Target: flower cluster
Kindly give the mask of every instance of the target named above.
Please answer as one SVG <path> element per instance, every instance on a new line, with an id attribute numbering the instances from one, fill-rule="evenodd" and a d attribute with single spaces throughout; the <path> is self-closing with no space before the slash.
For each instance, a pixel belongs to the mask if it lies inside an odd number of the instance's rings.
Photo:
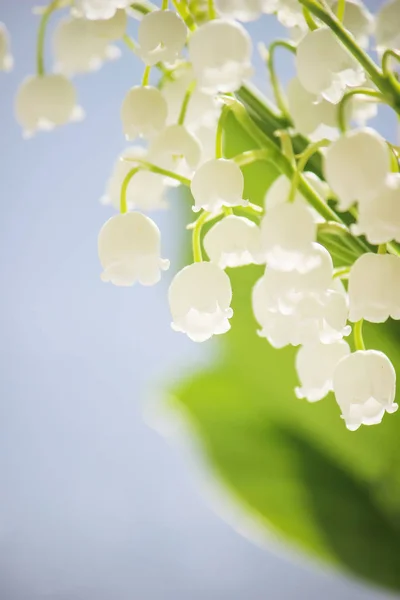
<path id="1" fill-rule="evenodd" d="M 124 0 L 54 0 L 43 11 L 39 28 L 37 74 L 28 77 L 17 92 L 15 112 L 26 136 L 83 118 L 71 76 L 99 69 L 105 60 L 119 58 L 118 41 L 123 41 L 143 62 L 143 81 L 130 88 L 121 102 L 121 130 L 131 145 L 119 155 L 101 201 L 119 211 L 104 224 L 97 238 L 102 280 L 118 286 L 155 285 L 170 262 L 162 257 L 160 230 L 147 214 L 167 206 L 168 189 L 181 185 L 189 187 L 196 219 L 189 225 L 193 238 L 193 262 L 174 275 L 168 293 L 173 329 L 200 343 L 230 330 L 232 290 L 228 269 L 257 265 L 265 271 L 252 290 L 252 305 L 260 336 L 276 348 L 296 345 L 297 396 L 315 403 L 333 391 L 348 429 L 379 423 L 385 412 L 394 412 L 396 375 L 390 359 L 378 350 L 364 348 L 362 322 L 380 323 L 400 317 L 400 181 L 399 150 L 367 124 L 383 102 L 400 115 L 400 81 L 396 69 L 400 60 L 400 0 L 390 0 L 373 16 L 359 0 L 196 0 L 190 3 L 162 0 L 162 7 Z M 277 106 L 276 111 L 246 83 L 253 73 L 253 44 L 245 23 L 273 14 L 288 30 L 288 40 L 275 40 L 269 49 L 259 46 L 269 72 Z M 262 207 L 246 196 L 242 167 L 259 160 L 281 172 L 267 192 Z M 254 148 L 230 159 L 225 154 L 226 123 L 230 114 L 254 142 Z M 56 9 L 67 6 L 72 10 L 54 28 L 54 73 L 45 74 L 43 50 L 47 20 Z M 275 69 L 275 51 L 280 48 L 293 54 L 296 74 L 283 94 Z M 12 63 L 7 30 L 0 23 L 0 69 L 8 70 Z M 137 42 L 128 35 L 129 19 L 139 18 Z M 374 39 L 379 65 L 367 55 Z M 354 341 L 345 340 L 353 329 Z M 150 83 L 159 72 L 157 85 Z"/>

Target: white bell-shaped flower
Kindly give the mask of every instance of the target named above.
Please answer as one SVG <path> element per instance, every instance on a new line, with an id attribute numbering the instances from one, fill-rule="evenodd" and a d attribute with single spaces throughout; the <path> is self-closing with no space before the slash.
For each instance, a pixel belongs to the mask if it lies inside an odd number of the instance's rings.
<path id="1" fill-rule="evenodd" d="M 356 224 L 352 225 L 352 232 L 357 236 L 364 235 L 370 243 L 374 245 L 386 243 L 394 240 L 400 242 L 400 173 L 390 173 L 387 177 L 384 185 L 376 196 L 371 201 L 360 204 Z"/>
<path id="2" fill-rule="evenodd" d="M 264 0 L 215 0 L 215 6 L 218 12 L 222 17 L 236 19 L 244 22 L 253 21 L 259 18 L 263 11 Z"/>
<path id="3" fill-rule="evenodd" d="M 309 31 L 300 42 L 297 48 L 296 61 L 297 75 L 304 88 L 311 93 L 318 95 L 333 103 L 339 102 L 343 96 L 347 86 L 357 86 L 362 84 L 365 79 L 365 75 L 362 69 L 349 52 L 342 46 L 333 32 L 329 28 L 324 26 L 313 31 Z"/>
<path id="4" fill-rule="evenodd" d="M 207 232 L 204 238 L 204 247 L 211 262 L 217 263 L 220 268 L 235 267 L 251 264 L 256 264 L 261 262 L 261 248 L 260 231 L 257 225 L 252 221 L 246 218 L 233 215 L 229 215 L 218 222 Z"/>
<path id="5" fill-rule="evenodd" d="M 382 53 L 387 49 L 391 49 L 400 50 L 400 30 L 399 26 L 400 20 L 400 0 L 390 0 L 383 4 L 376 16 L 375 23 L 375 34 L 378 52 Z"/>
<path id="6" fill-rule="evenodd" d="M 295 388 L 296 396 L 301 399 L 304 398 L 311 402 L 315 402 L 324 398 L 329 392 L 333 390 L 333 375 L 336 367 L 340 360 L 350 353 L 349 345 L 343 340 L 330 344 L 324 344 L 319 342 L 302 346 L 297 353 L 295 364 L 298 377 L 301 385 Z"/>
<path id="7" fill-rule="evenodd" d="M 103 19 L 92 21 L 93 30 L 96 36 L 110 42 L 120 40 L 126 32 L 128 18 L 126 10 L 120 9 L 109 19 Z"/>
<path id="8" fill-rule="evenodd" d="M 129 90 L 123 101 L 121 109 L 121 118 L 125 135 L 128 140 L 132 140 L 139 136 L 150 137 L 161 131 L 164 127 L 166 123 L 168 109 L 167 104 L 162 94 L 157 88 L 150 86 L 135 86 Z"/>
<path id="9" fill-rule="evenodd" d="M 202 149 L 199 141 L 185 126 L 175 124 L 165 127 L 154 139 L 150 145 L 149 154 L 151 161 L 164 168 L 175 172 L 183 176 L 190 178 L 201 160 Z"/>
<path id="10" fill-rule="evenodd" d="M 304 29 L 307 27 L 303 16 L 302 7 L 298 0 L 264 0 L 263 11 L 267 13 L 276 13 L 276 15 L 281 24 L 290 29 L 297 28 Z"/>
<path id="11" fill-rule="evenodd" d="M 251 65 L 252 43 L 248 32 L 238 22 L 227 20 L 212 20 L 199 27 L 191 36 L 189 40 L 189 57 L 200 88 L 207 93 L 215 93 L 219 92 L 228 93 L 236 91 L 242 85 L 243 81 L 251 75 L 253 71 Z"/>
<path id="12" fill-rule="evenodd" d="M 287 203 L 291 189 L 291 181 L 284 175 L 279 175 L 268 189 L 265 196 L 264 201 L 265 210 L 267 211 L 280 204 Z M 316 175 L 312 172 L 304 172 L 303 175 L 309 184 L 318 194 L 323 200 L 327 200 L 329 193 L 329 186 Z M 324 220 L 314 208 L 310 206 L 302 194 L 297 189 L 293 203 L 300 203 L 306 206 L 313 216 L 316 223 L 321 222 Z"/>
<path id="13" fill-rule="evenodd" d="M 0 22 L 0 71 L 5 71 L 7 72 L 11 70 L 13 66 L 13 58 L 10 52 L 10 41 L 8 31 L 4 23 Z"/>
<path id="14" fill-rule="evenodd" d="M 354 322 L 364 319 L 375 323 L 384 322 L 390 317 L 394 319 L 400 319 L 400 257 L 387 254 L 380 254 L 366 253 L 357 259 L 350 271 L 348 284 L 349 302 L 349 319 Z"/>
<path id="15" fill-rule="evenodd" d="M 365 5 L 361 0 L 346 0 L 345 12 L 343 22 L 344 27 L 351 33 L 359 45 L 363 48 L 368 48 L 369 42 L 369 38 L 372 33 L 374 22 L 373 17 Z M 336 14 L 338 6 L 338 0 L 336 0 L 332 6 L 332 10 Z"/>
<path id="16" fill-rule="evenodd" d="M 104 270 L 100 278 L 105 282 L 110 282 L 117 286 L 130 286 L 137 282 L 147 286 L 153 285 L 159 281 L 161 276 L 160 271 L 168 269 L 170 261 L 160 258 L 160 232 L 156 224 L 148 217 L 138 212 L 129 212 L 124 214 L 119 214 L 112 217 L 104 224 L 99 233 L 98 240 L 98 252 L 100 261 Z"/>
<path id="17" fill-rule="evenodd" d="M 110 19 L 114 16 L 117 10 L 126 8 L 131 4 L 131 0 L 74 0 L 74 12 L 80 16 L 82 16 L 89 20 L 106 19 L 104 20 Z"/>
<path id="18" fill-rule="evenodd" d="M 285 271 L 297 270 L 304 273 L 313 268 L 320 259 L 316 256 L 312 245 L 316 238 L 317 229 L 313 216 L 306 206 L 300 202 L 287 202 L 276 205 L 267 212 L 261 223 L 261 240 L 262 248 L 266 261 L 273 269 Z"/>
<path id="19" fill-rule="evenodd" d="M 165 194 L 166 190 L 163 177 L 150 171 L 143 169 L 138 172 L 131 178 L 126 191 L 126 197 L 127 205 L 129 210 L 137 209 L 145 212 L 154 211 L 167 208 L 167 203 L 165 199 Z M 129 148 L 122 152 L 114 166 L 111 176 L 108 181 L 105 193 L 101 199 L 102 204 L 111 205 L 119 211 L 120 207 L 121 188 L 125 178 L 130 171 L 135 166 L 133 162 L 123 159 L 128 158 L 137 158 L 142 160 L 146 160 L 147 156 L 145 149 L 140 146 Z"/>
<path id="20" fill-rule="evenodd" d="M 173 320 L 172 327 L 175 331 L 186 333 L 191 340 L 202 343 L 214 335 L 226 333 L 230 328 L 229 319 L 233 316 L 233 311 L 230 306 L 232 298 L 232 291 L 229 277 L 220 267 L 210 262 L 199 262 L 190 265 L 179 271 L 172 281 L 169 290 L 169 304 Z"/>
<path id="21" fill-rule="evenodd" d="M 195 201 L 193 209 L 196 212 L 203 209 L 209 212 L 216 213 L 220 211 L 223 206 L 233 207 L 234 206 L 244 206 L 248 204 L 243 198 L 244 184 L 244 179 L 243 174 L 240 168 L 234 161 L 225 159 L 211 159 L 200 166 L 194 175 L 191 184 L 191 191 Z"/>
<path id="22" fill-rule="evenodd" d="M 54 32 L 53 46 L 55 61 L 55 70 L 69 76 L 98 70 L 106 60 L 111 60 L 117 58 L 120 54 L 119 49 L 109 45 L 107 38 L 99 37 L 96 32 L 95 21 L 91 21 L 81 18 L 67 17 L 59 21 Z"/>
<path id="23" fill-rule="evenodd" d="M 334 372 L 333 379 L 333 387 L 337 402 L 342 412 L 342 416 L 349 430 L 355 431 L 362 425 L 372 425 L 380 423 L 385 413 L 393 413 L 398 409 L 398 405 L 394 402 L 396 390 L 396 372 L 390 360 L 384 353 L 374 350 L 367 350 L 355 352 L 341 359 Z"/>
<path id="24" fill-rule="evenodd" d="M 324 161 L 324 173 L 328 183 L 338 198 L 338 210 L 348 210 L 355 201 L 362 202 L 372 200 L 380 191 L 390 170 L 390 158 L 389 149 L 384 139 L 374 130 L 370 128 L 363 128 L 350 131 L 331 144 L 326 151 Z"/>
<path id="25" fill-rule="evenodd" d="M 297 77 L 290 80 L 287 89 L 287 95 L 289 110 L 291 116 L 295 127 L 298 132 L 315 142 L 325 138 L 332 140 L 338 138 L 337 119 L 337 106 L 315 94 L 311 93 L 304 88 Z"/>
<path id="26" fill-rule="evenodd" d="M 72 83 L 65 76 L 53 75 L 31 76 L 25 79 L 18 90 L 15 102 L 15 111 L 17 119 L 24 131 L 24 135 L 28 137 L 32 135 L 38 130 L 48 131 L 72 121 L 81 120 L 84 115 L 82 108 L 76 104 L 76 92 Z"/>
<path id="27" fill-rule="evenodd" d="M 161 61 L 171 63 L 175 62 L 186 43 L 187 33 L 186 26 L 182 20 L 175 12 L 168 10 L 156 10 L 144 16 L 139 25 L 138 37 L 139 47 L 139 54 L 143 61 L 148 65 L 154 65 Z"/>

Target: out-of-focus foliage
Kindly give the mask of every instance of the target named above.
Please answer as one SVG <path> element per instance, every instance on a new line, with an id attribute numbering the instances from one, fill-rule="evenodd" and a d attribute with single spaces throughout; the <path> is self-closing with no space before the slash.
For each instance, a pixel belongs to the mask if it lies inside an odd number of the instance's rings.
<path id="1" fill-rule="evenodd" d="M 313 405 L 295 397 L 294 388 L 297 383 L 294 367 L 295 348 L 275 350 L 256 334 L 257 325 L 251 311 L 251 288 L 263 270 L 258 267 L 229 270 L 234 292 L 232 330 L 217 341 L 218 351 L 209 368 L 185 380 L 174 391 L 174 400 L 184 411 L 198 435 L 213 472 L 242 504 L 259 520 L 260 525 L 294 547 L 330 564 L 388 588 L 400 590 L 400 412 L 385 418 L 379 427 L 361 427 L 357 432 L 349 432 L 339 417 L 339 410 L 332 395 Z M 367 346 L 379 349 L 391 356 L 396 370 L 400 372 L 400 327 L 390 322 L 383 326 L 364 329 Z M 245 168 L 246 196 L 254 203 L 262 203 L 265 192 L 277 174 L 272 164 L 258 163 Z M 252 147 L 252 143 L 232 122 L 227 141 L 227 155 L 233 155 Z"/>

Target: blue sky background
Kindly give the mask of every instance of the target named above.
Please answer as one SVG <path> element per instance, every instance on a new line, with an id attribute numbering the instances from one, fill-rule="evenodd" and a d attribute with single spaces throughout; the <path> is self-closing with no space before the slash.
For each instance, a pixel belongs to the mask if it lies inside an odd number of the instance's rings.
<path id="1" fill-rule="evenodd" d="M 101 283 L 97 251 L 97 231 L 112 212 L 98 203 L 115 157 L 125 147 L 118 111 L 127 88 L 139 81 L 143 66 L 127 51 L 121 60 L 105 66 L 99 73 L 77 78 L 80 102 L 88 114 L 85 121 L 24 142 L 13 116 L 13 101 L 19 81 L 34 70 L 37 18 L 31 15 L 32 0 L 0 0 L 0 18 L 10 28 L 16 67 L 10 75 L 0 74 L 0 195 L 1 207 L 0 230 L 0 366 L 0 600 L 258 600 L 269 598 L 276 600 L 308 599 L 377 600 L 388 596 L 308 565 L 295 564 L 247 541 L 215 515 L 199 493 L 196 477 L 182 450 L 173 446 L 146 424 L 142 410 L 148 399 L 156 397 L 162 381 L 180 376 L 188 366 L 206 360 L 210 345 L 199 347 L 171 331 L 166 298 L 168 283 L 179 263 L 179 249 L 185 234 L 178 220 L 180 198 L 171 198 L 171 211 L 154 215 L 163 233 L 163 256 L 171 257 L 172 267 L 157 287 L 120 289 Z M 272 39 L 279 29 L 272 18 L 250 27 L 256 38 Z M 389 133 L 390 124 L 381 123 Z"/>

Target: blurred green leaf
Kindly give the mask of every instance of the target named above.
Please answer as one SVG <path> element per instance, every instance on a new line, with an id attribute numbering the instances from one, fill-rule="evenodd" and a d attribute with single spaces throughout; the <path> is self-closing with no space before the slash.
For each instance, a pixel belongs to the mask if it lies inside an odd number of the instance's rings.
<path id="1" fill-rule="evenodd" d="M 182 408 L 201 439 L 204 451 L 215 473 L 232 493 L 267 529 L 302 551 L 373 582 L 392 589 L 400 589 L 400 414 L 386 415 L 381 425 L 361 428 L 356 432 L 347 432 L 332 394 L 315 405 L 296 399 L 293 389 L 297 383 L 294 365 L 295 348 L 276 350 L 256 334 L 257 325 L 251 311 L 251 288 L 263 271 L 258 266 L 230 270 L 234 294 L 232 330 L 215 342 L 218 350 L 210 368 L 183 382 L 174 392 L 174 401 Z M 384 326 L 367 327 L 365 333 L 367 346 L 382 350 L 390 356 L 400 374 L 400 328 L 392 323 Z M 252 202 L 260 204 L 267 188 L 278 174 L 272 164 L 258 163 L 245 168 L 246 195 Z M 229 156 L 253 147 L 251 141 L 231 123 L 227 146 Z"/>

